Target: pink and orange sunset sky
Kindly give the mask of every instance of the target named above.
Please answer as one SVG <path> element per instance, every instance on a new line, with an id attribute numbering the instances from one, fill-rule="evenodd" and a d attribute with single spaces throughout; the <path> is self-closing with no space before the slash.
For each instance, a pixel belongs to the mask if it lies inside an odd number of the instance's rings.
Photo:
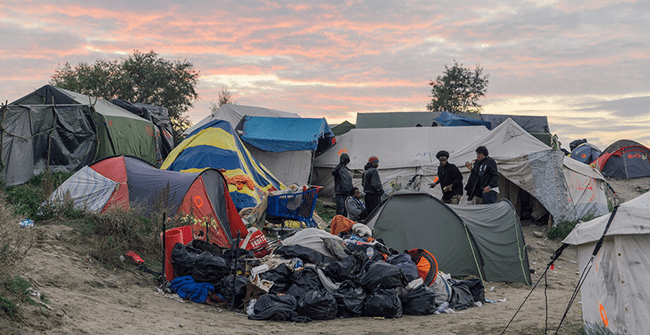
<path id="1" fill-rule="evenodd" d="M 226 85 L 238 104 L 264 107 L 297 113 L 303 117 L 325 117 L 331 125 L 346 120 L 356 123 L 356 112 L 425 111 L 430 98 L 429 81 L 443 73 L 445 64 L 452 65 L 455 59 L 471 69 L 478 65 L 490 76 L 487 94 L 480 102 L 487 114 L 543 115 L 548 117 L 551 132 L 558 134 L 565 148 L 573 140 L 583 138 L 603 149 L 616 140 L 626 138 L 650 145 L 650 3 L 645 1 L 584 0 L 566 1 L 542 0 L 462 1 L 400 1 L 396 0 L 338 1 L 155 1 L 130 0 L 66 1 L 8 1 L 0 2 L 0 100 L 10 102 L 48 83 L 58 64 L 86 62 L 124 57 L 136 50 L 146 52 L 153 50 L 166 59 L 190 61 L 200 71 L 199 100 L 187 114 L 194 123 L 209 115 L 210 104 L 218 100 L 218 92 Z"/>

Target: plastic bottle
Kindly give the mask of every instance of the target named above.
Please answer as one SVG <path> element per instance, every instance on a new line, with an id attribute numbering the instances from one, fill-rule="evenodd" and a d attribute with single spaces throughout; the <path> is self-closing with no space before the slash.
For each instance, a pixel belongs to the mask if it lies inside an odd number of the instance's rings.
<path id="1" fill-rule="evenodd" d="M 26 228 L 30 228 L 34 227 L 34 221 L 30 219 L 25 219 L 19 223 L 21 227 Z"/>
<path id="2" fill-rule="evenodd" d="M 442 313 L 448 313 L 449 303 L 447 302 L 443 302 L 443 303 L 439 305 L 436 309 L 436 312 L 441 314 Z"/>
<path id="3" fill-rule="evenodd" d="M 372 259 L 374 255 L 374 249 L 372 247 L 368 247 L 366 251 L 366 256 L 367 254 L 368 259 Z"/>

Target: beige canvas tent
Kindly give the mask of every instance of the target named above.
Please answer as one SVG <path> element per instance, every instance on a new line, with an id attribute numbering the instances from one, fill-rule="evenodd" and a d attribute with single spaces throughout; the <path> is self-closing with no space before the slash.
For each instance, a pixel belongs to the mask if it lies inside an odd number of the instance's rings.
<path id="1" fill-rule="evenodd" d="M 439 150 L 445 150 L 452 153 L 472 142 L 487 135 L 490 131 L 483 126 L 468 126 L 464 127 L 413 127 L 403 128 L 353 129 L 349 132 L 337 137 L 337 144 L 329 150 L 314 159 L 314 173 L 313 184 L 325 187 L 319 194 L 333 197 L 334 191 L 334 181 L 330 173 L 332 168 L 339 163 L 339 157 L 342 153 L 347 152 L 351 160 L 347 166 L 355 172 L 354 184 L 362 190 L 360 176 L 369 157 L 375 154 L 379 159 L 379 165 L 378 170 L 386 193 L 390 193 L 395 182 L 404 184 L 412 177 L 422 172 L 420 167 L 425 164 L 429 164 L 437 160 L 435 156 Z M 432 182 L 437 169 L 421 177 L 422 185 Z M 439 198 L 440 194 L 439 188 L 431 189 L 427 186 L 420 189 Z"/>
<path id="2" fill-rule="evenodd" d="M 499 198 L 508 198 L 517 208 L 518 198 L 524 194 L 532 196 L 542 207 L 534 210 L 549 211 L 555 223 L 566 221 L 574 221 L 589 215 L 600 216 L 609 212 L 607 204 L 606 189 L 606 182 L 600 173 L 589 166 L 564 156 L 561 151 L 552 149 L 524 130 L 509 118 L 485 136 L 450 155 L 449 161 L 457 165 L 465 177 L 463 182 L 467 182 L 469 172 L 463 163 L 476 159 L 475 149 L 481 145 L 488 147 L 489 154 L 497 163 L 500 176 L 499 187 L 500 191 Z M 437 172 L 438 161 L 421 167 L 423 175 Z"/>
<path id="3" fill-rule="evenodd" d="M 613 218 L 607 233 L 581 288 L 582 310 L 583 318 L 588 329 L 595 329 L 604 326 L 616 334 L 648 334 L 647 319 L 650 312 L 650 246 L 650 192 L 620 205 Z M 577 225 L 562 243 L 577 246 L 579 269 L 584 269 L 589 263 L 596 244 L 603 233 L 610 218 L 610 214 Z"/>

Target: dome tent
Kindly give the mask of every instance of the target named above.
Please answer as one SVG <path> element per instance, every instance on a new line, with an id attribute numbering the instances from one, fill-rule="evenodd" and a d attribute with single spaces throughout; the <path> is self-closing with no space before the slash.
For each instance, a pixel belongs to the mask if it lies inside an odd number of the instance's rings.
<path id="1" fill-rule="evenodd" d="M 604 177 L 630 179 L 637 178 L 646 177 L 650 176 L 650 148 L 647 147 L 637 142 L 629 140 L 620 140 L 607 147 L 599 158 L 592 162 L 592 166 L 600 171 Z"/>
<path id="2" fill-rule="evenodd" d="M 241 238 L 247 236 L 247 231 L 229 195 L 224 177 L 218 170 L 208 169 L 199 172 L 189 173 L 161 170 L 147 162 L 135 157 L 122 155 L 105 158 L 83 168 L 68 179 L 55 190 L 50 198 L 50 203 L 61 203 L 68 195 L 77 209 L 101 212 L 117 208 L 129 208 L 141 205 L 145 212 L 150 213 L 156 210 L 169 210 L 170 216 L 177 214 L 191 215 L 196 219 L 193 231 L 203 230 L 203 235 L 208 237 L 209 241 L 223 247 L 229 247 L 239 232 Z"/>
<path id="3" fill-rule="evenodd" d="M 375 231 L 373 237 L 383 239 L 385 244 L 396 250 L 424 249 L 430 252 L 438 263 L 439 270 L 455 276 L 475 275 L 489 281 L 518 282 L 531 285 L 529 266 L 522 229 L 514 208 L 508 200 L 504 199 L 494 204 L 484 205 L 455 205 L 449 206 L 427 193 L 409 190 L 399 190 L 392 195 L 381 205 L 371 213 L 365 224 Z"/>

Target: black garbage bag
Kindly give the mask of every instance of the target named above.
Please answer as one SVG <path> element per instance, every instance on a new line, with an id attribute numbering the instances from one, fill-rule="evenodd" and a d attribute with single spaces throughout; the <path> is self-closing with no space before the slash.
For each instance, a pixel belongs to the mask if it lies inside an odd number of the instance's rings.
<path id="1" fill-rule="evenodd" d="M 402 303 L 403 313 L 407 315 L 426 315 L 433 314 L 436 308 L 435 297 L 436 297 L 434 291 L 424 285 L 421 285 L 407 292 L 400 297 Z"/>
<path id="2" fill-rule="evenodd" d="M 253 309 L 253 315 L 249 315 L 249 319 L 256 320 L 288 321 L 301 322 L 308 322 L 312 320 L 304 316 L 300 316 L 296 310 L 298 304 L 296 298 L 290 295 L 265 294 L 258 298 Z"/>
<path id="3" fill-rule="evenodd" d="M 361 273 L 356 280 L 358 284 L 362 286 L 367 291 L 372 291 L 379 287 L 386 289 L 399 287 L 402 286 L 406 286 L 408 282 L 401 269 L 394 265 L 381 261 L 377 261 L 365 265 L 365 266 Z"/>
<path id="4" fill-rule="evenodd" d="M 485 303 L 485 288 L 481 279 L 477 278 L 467 279 L 460 281 L 460 282 L 468 287 L 473 298 L 474 302 L 478 302 Z"/>
<path id="5" fill-rule="evenodd" d="M 246 263 L 245 259 L 251 259 L 256 257 L 253 252 L 249 250 L 239 248 L 238 250 L 232 249 L 227 249 L 223 251 L 223 257 L 232 275 L 233 266 L 232 262 L 234 258 L 235 252 L 237 256 L 236 269 L 238 272 L 243 273 L 245 268 Z"/>
<path id="6" fill-rule="evenodd" d="M 290 284 L 288 288 L 286 293 L 292 295 L 297 298 L 299 298 L 305 293 L 311 291 L 316 291 L 324 288 L 318 275 L 315 269 L 316 268 L 306 267 L 302 270 L 293 272 L 290 278 Z"/>
<path id="7" fill-rule="evenodd" d="M 202 240 L 195 239 L 186 245 L 202 251 L 208 251 L 216 255 L 221 257 L 223 254 L 223 248 L 213 243 L 210 243 L 206 241 Z"/>
<path id="8" fill-rule="evenodd" d="M 330 253 L 336 257 L 336 260 L 340 260 L 348 256 L 348 252 L 341 240 L 336 238 L 329 238 L 321 237 L 321 241 L 322 240 L 326 248 Z"/>
<path id="9" fill-rule="evenodd" d="M 187 276 L 192 274 L 192 270 L 195 264 L 197 258 L 201 251 L 188 246 L 186 246 L 181 243 L 177 243 L 172 250 L 171 255 L 171 259 L 175 277 L 180 277 Z"/>
<path id="10" fill-rule="evenodd" d="M 275 253 L 287 259 L 295 258 L 299 258 L 305 263 L 311 263 L 319 265 L 325 265 L 333 261 L 332 259 L 317 251 L 300 245 L 285 246 L 283 245 L 276 250 Z"/>
<path id="11" fill-rule="evenodd" d="M 373 317 L 399 318 L 403 315 L 402 304 L 395 289 L 385 289 L 379 288 L 368 294 L 364 301 L 363 315 Z"/>
<path id="12" fill-rule="evenodd" d="M 267 280 L 275 282 L 269 291 L 269 293 L 273 294 L 282 293 L 286 293 L 290 283 L 290 279 L 293 272 L 289 266 L 282 262 L 280 265 L 259 275 L 261 279 Z"/>
<path id="13" fill-rule="evenodd" d="M 365 291 L 359 286 L 352 281 L 348 280 L 341 283 L 339 287 L 332 295 L 336 300 L 338 307 L 338 316 L 344 318 L 357 317 L 362 315 L 363 313 L 364 300 L 366 296 Z"/>
<path id="14" fill-rule="evenodd" d="M 196 282 L 200 282 L 219 283 L 223 278 L 229 274 L 229 270 L 224 259 L 207 251 L 205 251 L 196 257 L 194 266 L 192 269 L 192 276 Z"/>
<path id="15" fill-rule="evenodd" d="M 419 278 L 419 275 L 417 265 L 413 261 L 410 255 L 405 253 L 395 255 L 388 257 L 387 262 L 396 266 L 401 269 L 406 277 L 408 282 L 412 281 Z"/>
<path id="16" fill-rule="evenodd" d="M 469 279 L 458 281 L 452 279 L 451 284 L 452 292 L 450 302 L 450 308 L 457 310 L 462 310 L 473 306 L 473 302 L 478 302 L 485 303 L 484 286 L 481 280 L 477 278 L 473 279 Z"/>
<path id="17" fill-rule="evenodd" d="M 308 317 L 314 320 L 330 320 L 336 318 L 338 310 L 336 299 L 331 294 L 324 290 L 318 291 L 309 291 L 302 295 L 298 300 L 298 305 L 297 310 L 300 315 Z"/>
<path id="18" fill-rule="evenodd" d="M 376 249 L 374 246 L 367 244 L 361 244 L 361 245 L 353 243 L 347 243 L 346 246 L 347 251 L 346 252 L 351 254 L 355 252 L 359 252 L 366 256 L 365 259 L 370 261 L 371 262 L 377 261 L 378 260 L 382 260 L 382 256 L 381 255 Z M 368 257 L 368 249 L 372 249 L 372 257 Z"/>
<path id="19" fill-rule="evenodd" d="M 332 262 L 326 266 L 323 270 L 324 273 L 335 281 L 337 282 L 341 282 L 345 280 L 353 278 L 360 273 L 362 268 L 365 261 L 365 254 L 358 252 L 354 252 L 353 254 L 346 257 L 339 261 Z"/>
<path id="20" fill-rule="evenodd" d="M 232 301 L 234 296 L 234 308 L 240 308 L 243 304 L 243 300 L 246 295 L 246 288 L 249 281 L 248 277 L 242 276 L 237 276 L 233 285 L 233 275 L 228 276 L 223 278 L 219 285 L 219 293 L 229 305 Z"/>

